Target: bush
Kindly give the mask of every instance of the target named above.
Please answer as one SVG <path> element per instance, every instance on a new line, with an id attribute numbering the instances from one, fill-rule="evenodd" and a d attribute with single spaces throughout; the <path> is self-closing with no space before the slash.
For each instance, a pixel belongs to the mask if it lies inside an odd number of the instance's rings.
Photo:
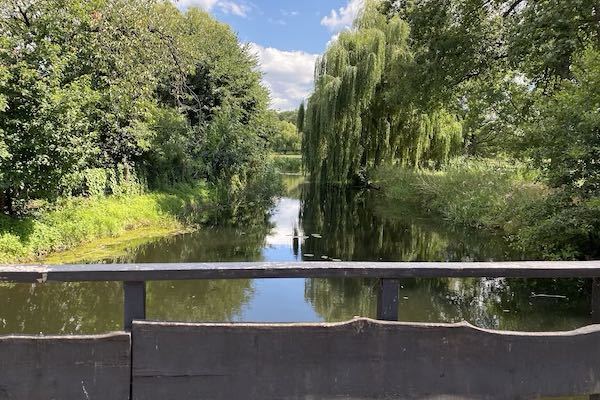
<path id="1" fill-rule="evenodd" d="M 438 215 L 454 224 L 500 231 L 510 240 L 512 245 L 535 258 L 548 259 L 583 259 L 600 257 L 600 197 L 587 198 L 575 197 L 565 189 L 551 189 L 544 185 L 536 182 L 536 174 L 517 163 L 495 160 L 456 160 L 444 171 L 421 170 L 417 171 L 393 167 L 383 167 L 375 171 L 374 178 L 382 188 L 386 197 L 394 201 L 416 205 L 430 213 Z"/>
<path id="2" fill-rule="evenodd" d="M 420 170 L 416 171 L 394 167 L 382 167 L 375 172 L 374 178 L 383 189 L 388 197 L 404 202 L 417 203 L 428 211 L 439 215 L 452 223 L 479 228 L 495 229 L 505 227 L 513 218 L 515 209 L 542 200 L 548 191 L 544 185 L 534 183 L 535 176 L 519 164 L 510 164 L 505 161 L 489 160 L 469 161 L 460 159 L 453 162 L 443 171 Z"/>
<path id="3" fill-rule="evenodd" d="M 454 224 L 502 232 L 514 246 L 533 257 L 544 259 L 576 259 L 595 258 L 600 256 L 600 198 L 594 197 L 589 199 L 575 198 L 562 189 L 550 189 L 544 185 L 536 182 L 536 174 L 524 168 L 521 164 L 495 160 L 456 160 L 444 171 L 421 170 L 417 171 L 393 167 L 383 167 L 375 171 L 374 178 L 383 190 L 385 196 L 396 203 L 414 204 L 431 214 L 438 215 Z"/>
<path id="4" fill-rule="evenodd" d="M 282 173 L 295 174 L 302 173 L 302 159 L 300 155 L 290 155 L 276 154 L 273 157 L 274 167 Z"/>

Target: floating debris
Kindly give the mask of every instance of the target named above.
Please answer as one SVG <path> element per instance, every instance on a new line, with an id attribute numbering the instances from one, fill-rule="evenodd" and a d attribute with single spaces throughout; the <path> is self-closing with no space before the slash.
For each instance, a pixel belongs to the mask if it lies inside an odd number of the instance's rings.
<path id="1" fill-rule="evenodd" d="M 313 237 L 319 239 L 320 239 L 323 237 L 319 234 L 314 233 L 310 235 Z"/>
<path id="2" fill-rule="evenodd" d="M 539 294 L 531 293 L 533 294 L 529 297 L 532 298 L 551 298 L 568 300 L 568 297 L 563 295 L 542 294 Z"/>
<path id="3" fill-rule="evenodd" d="M 403 297 L 404 300 L 408 300 L 410 298 L 406 296 L 403 296 Z"/>
<path id="4" fill-rule="evenodd" d="M 314 254 L 310 254 L 308 253 L 303 255 L 305 257 L 314 257 Z"/>
<path id="5" fill-rule="evenodd" d="M 325 260 L 330 258 L 326 255 L 324 255 L 320 257 L 322 258 L 320 259 L 324 259 Z"/>
<path id="6" fill-rule="evenodd" d="M 341 262 L 343 260 L 336 258 L 332 258 L 331 261 L 337 262 Z"/>

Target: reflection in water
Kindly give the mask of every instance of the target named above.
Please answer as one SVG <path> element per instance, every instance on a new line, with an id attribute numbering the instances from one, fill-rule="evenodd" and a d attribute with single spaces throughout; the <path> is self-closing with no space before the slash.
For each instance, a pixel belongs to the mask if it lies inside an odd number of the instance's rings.
<path id="1" fill-rule="evenodd" d="M 166 281 L 148 283 L 147 296 L 148 319 L 168 319 L 180 321 L 234 321 L 241 315 L 242 307 L 253 297 L 254 290 L 250 280 L 235 280 L 229 281 L 215 280 L 213 281 L 188 281 L 174 282 Z"/>
<path id="2" fill-rule="evenodd" d="M 0 284 L 0 334 L 20 333 L 37 334 L 41 333 L 56 334 L 89 333 L 120 330 L 123 318 L 122 309 L 123 305 L 122 292 L 122 284 L 114 282 L 103 283 L 35 284 Z"/>
<path id="3" fill-rule="evenodd" d="M 447 226 L 438 220 L 421 216 L 416 210 L 388 203 L 376 194 L 332 187 L 326 189 L 307 187 L 303 194 L 301 217 L 306 239 L 303 245 L 304 260 L 336 259 L 361 261 L 370 260 L 395 261 L 494 261 L 527 259 L 527 255 L 515 251 L 500 237 L 483 232 Z M 402 281 L 399 319 L 403 321 L 428 322 L 459 322 L 465 320 L 479 327 L 508 330 L 566 330 L 589 324 L 591 282 L 585 280 L 463 279 L 406 279 Z M 375 317 L 376 313 L 376 280 L 316 279 L 306 283 L 305 297 L 314 307 L 321 318 L 328 321 L 346 320 L 356 315 Z M 544 293 L 558 296 L 535 296 Z"/>
<path id="4" fill-rule="evenodd" d="M 481 232 L 451 228 L 436 219 L 427 218 L 402 205 L 386 203 L 378 194 L 338 188 L 319 190 L 302 183 L 302 177 L 289 177 L 285 179 L 289 189 L 287 196 L 278 201 L 269 221 L 236 228 L 208 228 L 197 232 L 178 235 L 131 247 L 125 255 L 105 260 L 83 260 L 89 262 L 156 262 L 342 260 L 429 261 L 481 261 L 526 259 L 527 255 L 513 252 L 502 238 Z M 285 279 L 266 280 L 153 282 L 148 285 L 148 317 L 154 319 L 189 321 L 345 321 L 357 315 L 374 317 L 376 310 L 376 281 L 362 279 Z M 407 279 L 402 281 L 400 304 L 400 319 L 405 321 L 454 322 L 465 320 L 482 327 L 513 330 L 563 330 L 589 324 L 590 281 L 570 280 Z M 59 285 L 0 285 L 0 333 L 91 333 L 115 330 L 120 326 L 122 315 L 122 294 L 120 284 L 114 283 Z"/>
<path id="5" fill-rule="evenodd" d="M 301 215 L 302 225 L 308 237 L 305 243 L 305 260 L 326 258 L 361 261 L 371 260 L 394 261 L 485 261 L 515 259 L 522 259 L 526 257 L 511 250 L 502 238 L 481 232 L 466 230 L 452 229 L 439 220 L 419 216 L 415 210 L 403 208 L 398 211 L 398 205 L 386 203 L 373 192 L 351 190 L 340 187 L 329 187 L 325 190 L 308 186 L 303 193 Z"/>
<path id="6" fill-rule="evenodd" d="M 466 321 L 483 328 L 506 330 L 537 331 L 568 330 L 590 324 L 590 303 L 588 282 L 581 282 L 569 280 L 478 279 L 402 279 L 401 286 L 399 308 L 399 320 L 410 322 L 444 322 L 449 323 Z M 357 316 L 376 317 L 377 280 L 337 279 L 313 279 L 306 282 L 305 297 L 313 306 L 321 319 L 328 321 L 342 321 Z M 545 293 L 562 293 L 557 297 L 537 297 L 532 295 L 531 288 L 536 286 Z M 572 293 L 564 297 L 564 293 Z"/>

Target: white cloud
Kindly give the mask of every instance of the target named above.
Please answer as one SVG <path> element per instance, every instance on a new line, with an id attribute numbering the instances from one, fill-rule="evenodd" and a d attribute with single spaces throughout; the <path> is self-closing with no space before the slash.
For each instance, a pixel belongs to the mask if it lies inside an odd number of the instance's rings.
<path id="1" fill-rule="evenodd" d="M 349 0 L 348 4 L 344 7 L 339 8 L 339 10 L 331 10 L 330 14 L 326 16 L 321 20 L 321 24 L 332 31 L 337 32 L 351 27 L 354 20 L 363 8 L 364 4 L 364 0 Z"/>
<path id="2" fill-rule="evenodd" d="M 281 19 L 275 19 L 269 18 L 268 21 L 269 23 L 277 25 L 281 25 L 283 26 L 287 25 L 286 21 L 285 21 Z"/>
<path id="3" fill-rule="evenodd" d="M 318 55 L 299 51 L 284 51 L 273 48 L 266 48 L 254 43 L 250 43 L 251 50 L 258 58 L 260 67 L 264 74 L 263 80 L 265 85 L 271 92 L 271 104 L 273 108 L 280 110 L 289 110 L 295 108 L 309 95 L 313 88 L 314 65 Z"/>
<path id="4" fill-rule="evenodd" d="M 174 0 L 178 8 L 184 10 L 190 7 L 195 6 L 199 7 L 207 11 L 217 9 L 226 14 L 236 15 L 242 17 L 246 17 L 251 10 L 250 6 L 242 2 L 237 2 L 230 0 Z"/>
<path id="5" fill-rule="evenodd" d="M 338 32 L 336 33 L 334 33 L 328 42 L 327 41 L 326 47 L 328 47 L 335 42 L 336 42 L 340 35 L 340 33 Z"/>
<path id="6" fill-rule="evenodd" d="M 283 9 L 281 9 L 281 14 L 286 17 L 294 17 L 299 15 L 299 12 L 297 11 L 291 11 Z"/>

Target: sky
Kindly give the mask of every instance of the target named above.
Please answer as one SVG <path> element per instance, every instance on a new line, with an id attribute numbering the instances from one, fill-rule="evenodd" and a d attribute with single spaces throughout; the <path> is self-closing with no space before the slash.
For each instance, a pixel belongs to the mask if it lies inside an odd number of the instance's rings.
<path id="1" fill-rule="evenodd" d="M 174 0 L 181 11 L 193 6 L 202 8 L 211 13 L 217 20 L 229 24 L 237 34 L 241 42 L 250 44 L 251 50 L 257 56 L 264 76 L 263 83 L 271 91 L 271 107 L 278 110 L 288 110 L 296 108 L 312 91 L 314 64 L 317 57 L 324 52 L 329 42 L 344 29 L 349 29 L 354 18 L 362 7 L 363 0 L 197 0 Z"/>

